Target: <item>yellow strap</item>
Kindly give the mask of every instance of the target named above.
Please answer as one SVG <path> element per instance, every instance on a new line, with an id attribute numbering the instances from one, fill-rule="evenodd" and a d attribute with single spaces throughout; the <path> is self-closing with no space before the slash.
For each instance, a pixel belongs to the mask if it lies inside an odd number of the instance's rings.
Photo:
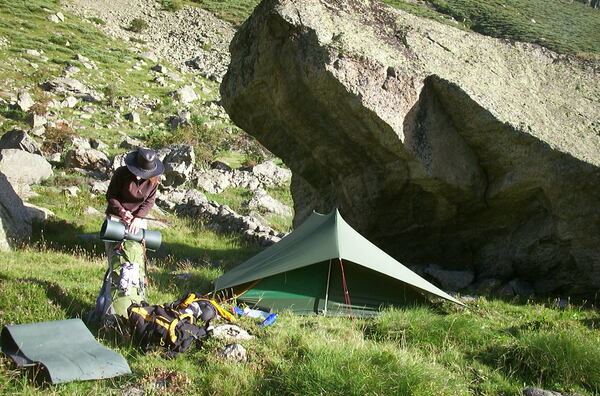
<path id="1" fill-rule="evenodd" d="M 192 325 L 194 323 L 194 319 L 193 315 L 189 314 L 184 314 L 173 320 L 170 325 L 168 329 L 168 332 L 172 343 L 175 343 L 177 339 L 177 336 L 175 332 L 176 326 L 178 322 L 187 318 L 191 320 Z"/>
<path id="2" fill-rule="evenodd" d="M 149 321 L 152 319 L 151 315 L 142 307 L 133 307 L 131 310 L 131 312 L 135 313 L 141 316 L 144 320 Z"/>
<path id="3" fill-rule="evenodd" d="M 189 293 L 184 300 L 184 301 L 179 304 L 177 308 L 180 309 L 184 309 L 188 307 L 191 303 L 199 301 L 204 301 L 208 302 L 213 305 L 213 306 L 217 311 L 219 315 L 225 319 L 230 322 L 235 322 L 236 320 L 234 316 L 219 306 L 219 304 L 214 300 L 196 296 L 195 293 Z"/>

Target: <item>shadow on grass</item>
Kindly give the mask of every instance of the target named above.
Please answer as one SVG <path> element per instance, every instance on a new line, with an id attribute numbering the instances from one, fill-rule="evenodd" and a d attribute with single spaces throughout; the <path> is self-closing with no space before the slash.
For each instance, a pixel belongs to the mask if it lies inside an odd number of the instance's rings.
<path id="1" fill-rule="evenodd" d="M 49 299 L 55 302 L 63 309 L 67 316 L 72 317 L 83 317 L 85 313 L 89 312 L 93 309 L 92 305 L 86 302 L 56 283 L 35 278 L 25 278 L 23 279 L 14 279 L 16 280 L 36 284 L 44 288 L 46 294 Z"/>
<path id="2" fill-rule="evenodd" d="M 100 239 L 97 234 L 85 234 L 82 227 L 74 225 L 68 221 L 50 218 L 43 222 L 33 222 L 31 243 L 53 251 L 64 253 L 73 251 L 78 252 L 83 252 L 91 256 L 102 254 L 104 253 L 104 244 Z"/>
<path id="3" fill-rule="evenodd" d="M 203 273 L 193 274 L 179 278 L 169 269 L 164 268 L 150 273 L 152 281 L 151 287 L 155 288 L 157 291 L 165 293 L 172 293 L 176 291 L 176 295 L 182 295 L 188 292 L 197 292 L 203 294 L 210 292 L 213 288 L 212 285 L 214 278 Z M 158 303 L 164 303 L 162 302 L 155 302 Z"/>

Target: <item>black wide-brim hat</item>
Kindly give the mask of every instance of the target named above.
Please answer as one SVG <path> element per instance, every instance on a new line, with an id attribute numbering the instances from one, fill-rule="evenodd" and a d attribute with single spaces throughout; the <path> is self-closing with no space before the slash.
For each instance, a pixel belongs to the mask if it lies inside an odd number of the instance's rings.
<path id="1" fill-rule="evenodd" d="M 128 169 L 135 175 L 143 179 L 148 179 L 160 175 L 164 173 L 164 165 L 157 156 L 156 152 L 153 150 L 145 148 L 140 148 L 137 150 L 129 153 L 125 156 L 124 161 Z"/>

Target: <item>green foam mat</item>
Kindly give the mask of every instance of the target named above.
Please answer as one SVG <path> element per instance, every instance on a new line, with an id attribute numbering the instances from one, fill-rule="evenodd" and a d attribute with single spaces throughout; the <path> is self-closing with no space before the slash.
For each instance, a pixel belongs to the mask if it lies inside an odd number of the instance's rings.
<path id="1" fill-rule="evenodd" d="M 76 380 L 87 380 L 108 378 L 131 373 L 129 366 L 122 355 L 99 344 L 82 321 L 78 318 L 65 320 L 5 326 L 0 336 L 0 343 L 2 351 L 7 355 L 20 367 L 42 366 L 50 382 L 54 384 L 68 382 Z"/>

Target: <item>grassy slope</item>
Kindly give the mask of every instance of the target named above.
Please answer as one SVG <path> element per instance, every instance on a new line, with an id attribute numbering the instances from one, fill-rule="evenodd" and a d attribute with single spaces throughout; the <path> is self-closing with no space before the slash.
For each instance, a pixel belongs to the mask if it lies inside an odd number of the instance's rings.
<path id="1" fill-rule="evenodd" d="M 273 326 L 263 329 L 250 319 L 242 320 L 242 326 L 257 336 L 255 340 L 242 342 L 249 352 L 249 361 L 242 364 L 229 363 L 216 357 L 214 351 L 224 343 L 214 340 L 173 360 L 165 360 L 157 353 L 143 354 L 126 343 L 100 330 L 93 330 L 100 340 L 126 357 L 133 371 L 132 375 L 110 380 L 45 387 L 31 383 L 4 358 L 0 362 L 0 392 L 4 394 L 88 394 L 92 392 L 110 394 L 128 386 L 150 387 L 148 380 L 158 373 L 169 374 L 174 383 L 169 389 L 170 393 L 197 394 L 331 394 L 497 395 L 515 395 L 525 386 L 538 386 L 564 391 L 576 390 L 586 394 L 600 394 L 600 316 L 596 311 L 577 307 L 558 309 L 550 303 L 513 300 L 480 299 L 465 310 L 448 305 L 392 310 L 373 320 L 356 320 L 316 317 L 303 317 L 283 313 Z M 105 264 L 91 247 L 69 249 L 63 246 L 61 252 L 39 244 L 10 253 L 0 253 L 0 324 L 32 322 L 76 317 L 91 309 Z M 152 302 L 170 301 L 189 290 L 209 290 L 209 282 L 224 271 L 219 267 L 215 268 L 200 260 L 193 263 L 176 256 L 152 258 L 150 268 Z M 209 249 L 210 237 L 199 234 L 201 247 L 213 261 L 218 258 L 231 259 L 233 252 L 243 252 L 242 247 L 231 240 L 218 242 Z M 183 271 L 192 273 L 192 279 L 176 280 L 172 275 Z M 183 223 L 181 234 L 194 234 Z M 193 257 L 203 257 L 199 250 Z"/>
<path id="2" fill-rule="evenodd" d="M 313 317 L 298 317 L 284 312 L 273 326 L 261 330 L 252 320 L 242 320 L 242 326 L 257 336 L 256 340 L 243 342 L 249 353 L 249 362 L 237 364 L 220 360 L 214 353 L 223 342 L 213 340 L 173 360 L 164 360 L 157 352 L 144 355 L 128 344 L 98 329 L 92 329 L 100 341 L 126 356 L 133 371 L 132 375 L 109 380 L 46 386 L 34 384 L 4 357 L 0 357 L 0 394 L 118 394 L 120 389 L 132 386 L 146 388 L 149 393 L 196 394 L 315 394 L 514 395 L 527 386 L 538 386 L 564 391 L 576 390 L 586 394 L 600 394 L 600 315 L 593 309 L 576 307 L 557 309 L 552 302 L 504 301 L 497 299 L 480 299 L 464 311 L 448 305 L 388 311 L 375 321 Z M 84 189 L 77 197 L 67 198 L 58 186 L 85 185 L 85 177 L 67 173 L 56 176 L 35 189 L 41 194 L 32 202 L 51 208 L 58 216 L 44 225 L 36 225 L 32 244 L 10 253 L 0 253 L 0 325 L 62 319 L 80 316 L 92 307 L 104 268 L 101 245 L 96 241 L 82 241 L 76 235 L 97 232 L 102 217 L 80 216 L 87 205 L 102 210 L 104 203 Z M 147 65 L 139 74 L 127 70 L 136 59 L 125 47 L 106 38 L 90 24 L 79 22 L 68 14 L 69 24 L 55 25 L 47 21 L 42 7 L 58 10 L 57 2 L 40 0 L 16 1 L 0 0 L 0 35 L 10 40 L 9 46 L 0 48 L 0 90 L 15 86 L 27 86 L 58 74 L 77 52 L 94 60 L 100 68 L 100 74 L 88 73 L 88 83 L 101 88 L 118 78 L 124 79 L 120 87 L 126 94 L 162 96 L 164 91 L 144 86 L 148 78 Z M 150 301 L 154 303 L 171 301 L 187 291 L 208 291 L 212 280 L 232 266 L 257 252 L 258 247 L 246 245 L 236 236 L 216 235 L 197 222 L 166 215 L 171 227 L 164 231 L 164 249 L 150 258 L 149 273 L 151 284 Z M 77 133 L 101 138 L 109 143 L 118 142 L 115 131 L 83 126 L 77 129 Z M 44 49 L 50 61 L 35 69 L 29 64 L 23 49 Z M 2 129 L 22 125 L 22 120 L 3 106 Z M 158 375 L 170 378 L 167 390 L 153 390 L 150 381 Z M 282 200 L 289 200 L 289 191 L 282 189 L 272 193 Z M 188 279 L 175 279 L 174 275 L 183 272 L 192 274 Z M 216 198 L 229 199 L 234 204 L 240 198 L 235 194 Z M 70 48 L 64 46 L 64 40 L 55 37 L 68 37 Z M 35 91 L 38 100 L 45 94 Z"/>
<path id="3" fill-rule="evenodd" d="M 581 3 L 567 0 L 509 0 L 505 1 L 487 0 L 428 0 L 429 7 L 406 2 L 402 0 L 383 0 L 384 2 L 407 11 L 468 29 L 490 36 L 540 44 L 557 52 L 596 57 L 600 54 L 600 10 L 589 7 Z M 446 17 L 453 17 L 454 23 L 450 22 Z"/>

